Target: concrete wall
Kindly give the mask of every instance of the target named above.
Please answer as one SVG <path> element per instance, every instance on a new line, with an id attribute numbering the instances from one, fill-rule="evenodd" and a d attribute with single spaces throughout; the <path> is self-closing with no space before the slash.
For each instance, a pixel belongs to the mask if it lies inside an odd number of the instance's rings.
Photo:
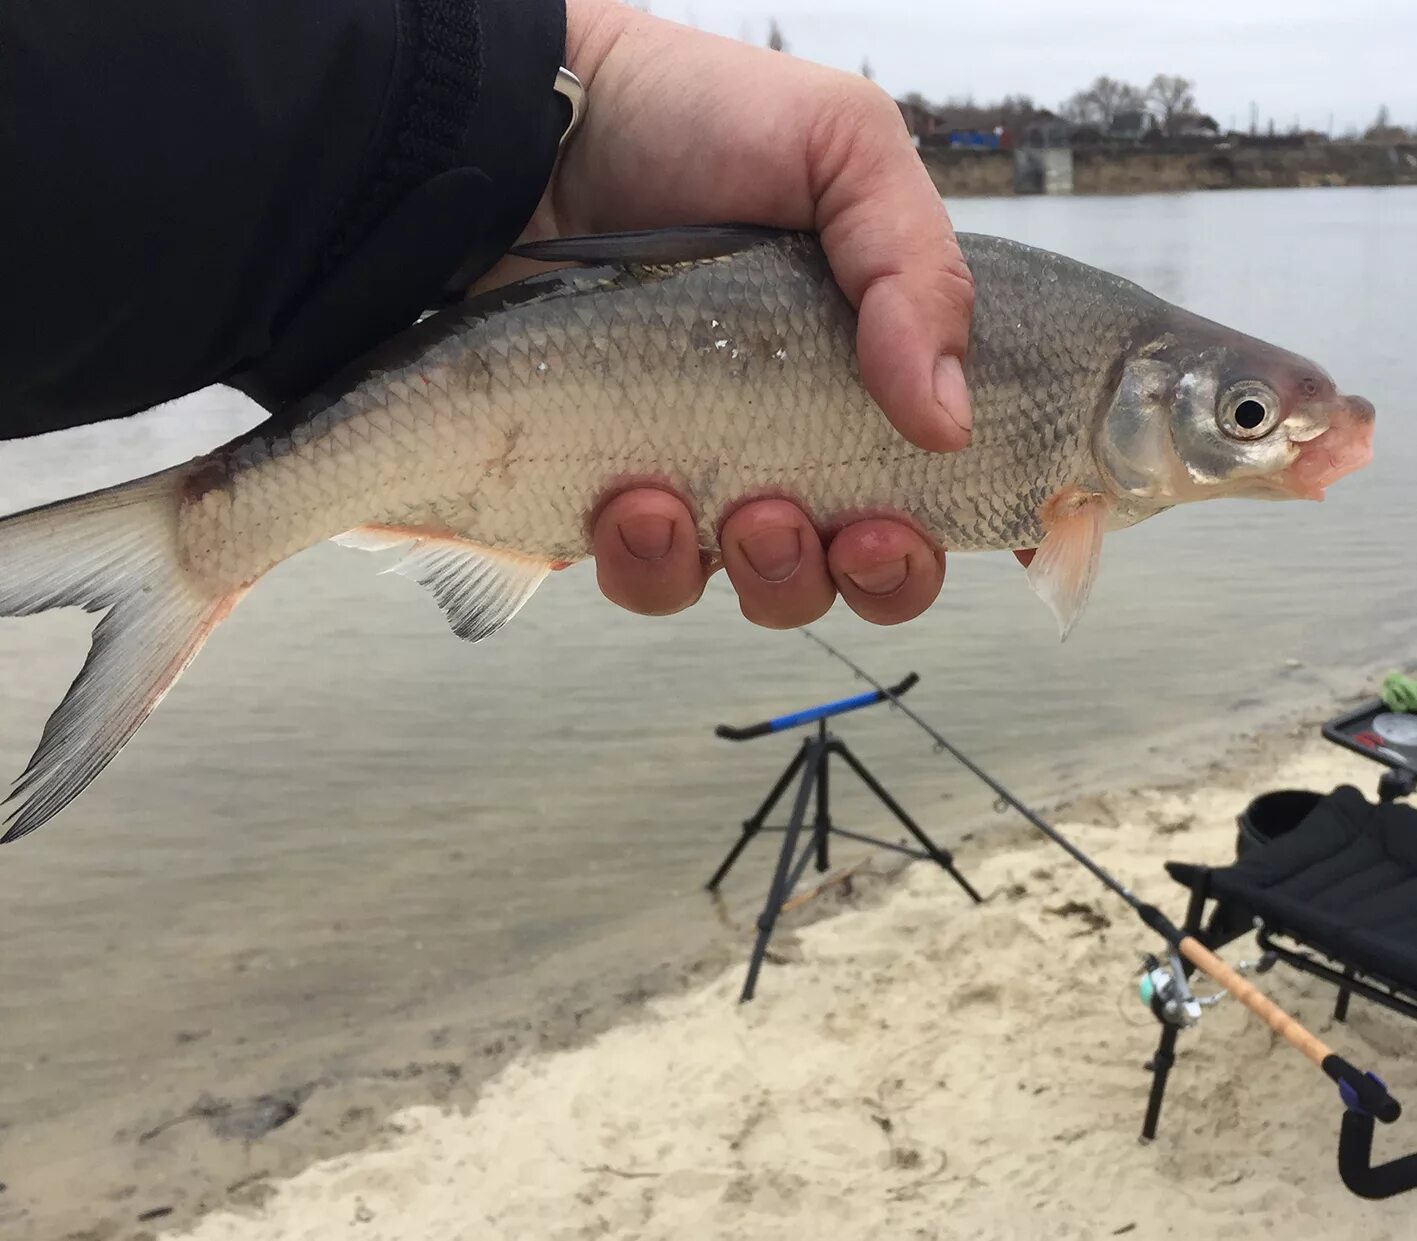
<path id="1" fill-rule="evenodd" d="M 1014 151 L 1014 192 L 1021 194 L 1070 194 L 1074 188 L 1074 163 L 1072 150 L 1066 148 L 1021 148 Z"/>

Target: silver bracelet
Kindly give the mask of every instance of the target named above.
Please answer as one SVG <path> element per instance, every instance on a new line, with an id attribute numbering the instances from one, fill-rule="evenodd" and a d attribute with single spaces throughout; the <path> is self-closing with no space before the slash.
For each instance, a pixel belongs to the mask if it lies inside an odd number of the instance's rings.
<path id="1" fill-rule="evenodd" d="M 569 122 L 559 142 L 559 148 L 562 150 L 583 122 L 588 105 L 586 89 L 578 77 L 567 68 L 561 67 L 558 71 L 554 87 L 555 91 L 565 97 L 570 104 L 571 114 Z"/>

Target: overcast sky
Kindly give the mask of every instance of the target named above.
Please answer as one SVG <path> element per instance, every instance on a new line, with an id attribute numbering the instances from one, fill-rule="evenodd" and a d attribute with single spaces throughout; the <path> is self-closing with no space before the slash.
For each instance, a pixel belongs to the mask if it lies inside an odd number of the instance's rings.
<path id="1" fill-rule="evenodd" d="M 649 0 L 652 12 L 726 35 L 764 40 L 769 18 L 776 16 L 794 55 L 854 70 L 868 57 L 880 84 L 897 96 L 916 89 L 932 100 L 970 93 L 982 101 L 1010 93 L 1026 93 L 1050 108 L 1101 73 L 1144 84 L 1157 72 L 1178 73 L 1195 80 L 1198 103 L 1224 126 L 1247 128 L 1251 101 L 1258 105 L 1262 128 L 1272 115 L 1277 126 L 1326 129 L 1332 119 L 1337 130 L 1370 125 L 1380 104 L 1388 103 L 1395 123 L 1417 126 L 1417 0 L 1187 0 L 1171 5 L 1135 0 L 780 0 Z"/>

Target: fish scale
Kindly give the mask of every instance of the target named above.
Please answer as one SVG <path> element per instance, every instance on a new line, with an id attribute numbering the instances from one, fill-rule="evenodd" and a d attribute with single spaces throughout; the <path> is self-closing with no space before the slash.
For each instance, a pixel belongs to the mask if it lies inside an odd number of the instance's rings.
<path id="1" fill-rule="evenodd" d="M 373 373 L 288 437 L 252 437 L 231 450 L 224 490 L 197 495 L 181 511 L 182 544 L 192 570 L 211 579 L 254 578 L 297 549 L 364 523 L 406 525 L 428 516 L 473 542 L 561 561 L 588 555 L 586 516 L 610 484 L 635 477 L 672 487 L 695 503 L 702 545 L 713 550 L 719 521 L 741 496 L 774 491 L 798 500 L 823 526 L 850 511 L 892 509 L 912 517 L 949 550 L 1027 547 L 1042 537 L 1038 508 L 1050 493 L 1093 476 L 1086 421 L 1101 397 L 1100 384 L 1127 345 L 1137 314 L 1094 323 L 1080 349 L 1058 311 L 1059 285 L 1039 278 L 1008 243 L 966 237 L 967 254 L 980 285 L 968 378 L 976 412 L 975 443 L 961 454 L 927 454 L 902 442 L 866 394 L 854 363 L 854 319 L 815 246 L 799 240 L 681 266 L 631 268 L 622 274 L 572 279 L 547 296 L 493 314 L 453 316 L 443 335 L 408 366 Z M 319 493 L 297 511 L 290 505 L 291 458 L 313 465 Z M 259 511 L 285 517 L 279 533 L 236 518 Z M 422 463 L 414 478 L 392 467 L 406 459 Z M 1042 346 L 1019 355 L 1019 338 Z"/>

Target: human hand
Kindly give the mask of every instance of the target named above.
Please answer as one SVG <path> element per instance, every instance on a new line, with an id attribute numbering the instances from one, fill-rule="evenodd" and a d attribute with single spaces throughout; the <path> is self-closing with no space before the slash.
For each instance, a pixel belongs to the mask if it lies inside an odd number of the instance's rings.
<path id="1" fill-rule="evenodd" d="M 944 208 L 890 97 L 864 79 L 649 17 L 613 0 L 567 0 L 569 66 L 589 88 L 588 120 L 568 147 L 525 239 L 693 223 L 740 221 L 818 232 L 839 286 L 860 312 L 857 343 L 861 375 L 871 395 L 900 433 L 922 448 L 951 452 L 967 445 L 972 414 L 960 364 L 967 338 L 974 288 Z M 654 488 L 635 488 L 608 499 L 594 519 L 593 545 L 601 591 L 620 606 L 645 614 L 670 614 L 694 603 L 719 564 L 725 569 L 749 621 L 779 629 L 807 623 L 825 614 L 838 593 L 864 619 L 889 625 L 916 617 L 933 602 L 944 580 L 944 554 L 902 518 L 868 517 L 833 532 L 827 545 L 801 509 L 784 499 L 762 499 L 738 507 L 720 531 L 721 562 L 704 563 L 691 514 L 681 499 Z"/>

